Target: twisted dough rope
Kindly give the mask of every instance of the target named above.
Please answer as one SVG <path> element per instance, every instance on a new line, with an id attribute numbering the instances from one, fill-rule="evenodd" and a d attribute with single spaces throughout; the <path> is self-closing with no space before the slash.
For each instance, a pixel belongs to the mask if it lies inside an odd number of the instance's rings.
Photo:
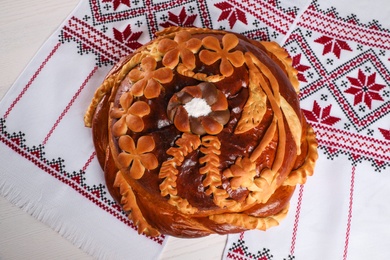
<path id="1" fill-rule="evenodd" d="M 121 171 L 118 171 L 115 178 L 113 186 L 119 188 L 119 191 L 122 197 L 120 202 L 123 206 L 123 210 L 128 212 L 129 210 L 128 218 L 133 221 L 133 223 L 137 226 L 139 234 L 143 233 L 150 236 L 156 236 L 161 235 L 159 231 L 148 224 L 148 222 L 144 219 L 143 215 L 138 206 L 135 195 L 131 187 L 126 180 Z"/>
<path id="2" fill-rule="evenodd" d="M 317 148 L 318 144 L 317 142 L 315 133 L 312 127 L 308 125 L 306 137 L 306 141 L 308 146 L 308 152 L 304 162 L 302 166 L 301 166 L 297 169 L 291 172 L 288 177 L 283 184 L 284 185 L 294 186 L 298 184 L 303 184 L 306 182 L 307 176 L 312 176 L 314 171 L 315 163 L 318 158 L 318 153 Z"/>
<path id="3" fill-rule="evenodd" d="M 274 215 L 265 217 L 259 217 L 249 216 L 245 214 L 241 213 L 233 213 L 217 214 L 211 216 L 208 218 L 219 224 L 230 224 L 230 225 L 242 227 L 249 230 L 256 229 L 265 231 L 271 227 L 279 225 L 279 224 L 287 215 L 289 207 L 289 203 L 285 208 L 278 213 Z"/>

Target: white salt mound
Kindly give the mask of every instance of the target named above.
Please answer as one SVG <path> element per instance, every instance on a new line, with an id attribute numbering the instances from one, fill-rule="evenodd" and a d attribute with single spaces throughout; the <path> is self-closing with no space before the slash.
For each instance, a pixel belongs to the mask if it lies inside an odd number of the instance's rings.
<path id="1" fill-rule="evenodd" d="M 211 108 L 204 99 L 200 98 L 193 98 L 192 100 L 184 105 L 185 110 L 186 110 L 189 115 L 189 116 L 196 117 L 206 116 L 212 111 Z"/>

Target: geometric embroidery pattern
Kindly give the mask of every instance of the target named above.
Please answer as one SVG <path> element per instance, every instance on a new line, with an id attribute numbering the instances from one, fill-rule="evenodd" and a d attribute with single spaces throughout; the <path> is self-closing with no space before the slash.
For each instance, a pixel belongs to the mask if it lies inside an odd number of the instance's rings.
<path id="1" fill-rule="evenodd" d="M 320 146 L 329 156 L 337 154 L 345 154 L 351 162 L 355 163 L 360 160 L 370 161 L 377 172 L 389 168 L 389 155 L 390 144 L 386 134 L 389 129 L 383 129 L 383 125 L 390 125 L 385 121 L 390 115 L 390 82 L 389 59 L 385 54 L 390 48 L 390 31 L 381 27 L 378 23 L 360 24 L 356 16 L 345 18 L 339 17 L 335 9 L 321 10 L 315 0 L 303 14 L 294 30 L 286 41 L 284 46 L 293 58 L 294 65 L 297 69 L 301 87 L 300 97 L 301 101 L 301 106 L 309 122 L 315 129 Z"/>
<path id="2" fill-rule="evenodd" d="M 245 244 L 245 240 L 241 239 L 240 239 L 236 242 L 234 242 L 229 250 L 228 255 L 227 257 L 231 259 L 249 259 L 268 260 L 272 260 L 274 255 L 270 254 L 270 249 L 263 248 L 262 251 L 259 251 L 255 254 L 248 252 L 248 248 Z M 246 258 L 242 258 L 243 255 Z"/>
<path id="3" fill-rule="evenodd" d="M 274 256 L 271 254 L 270 249 L 264 248 L 261 250 L 259 250 L 255 253 L 253 253 L 249 252 L 248 248 L 246 245 L 245 238 L 244 240 L 242 234 L 241 234 L 239 239 L 235 242 L 232 243 L 231 247 L 227 250 L 228 252 L 227 257 L 228 259 L 241 260 L 251 259 L 264 260 L 274 260 Z M 285 260 L 291 260 L 295 259 L 295 257 L 291 255 L 289 255 L 285 258 L 282 259 Z"/>

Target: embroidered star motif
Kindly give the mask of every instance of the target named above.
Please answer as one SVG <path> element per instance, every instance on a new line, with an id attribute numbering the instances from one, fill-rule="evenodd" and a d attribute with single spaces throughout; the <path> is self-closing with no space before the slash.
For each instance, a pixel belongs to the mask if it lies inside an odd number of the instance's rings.
<path id="1" fill-rule="evenodd" d="M 120 31 L 115 28 L 113 28 L 113 31 L 115 39 L 122 43 L 126 45 L 130 48 L 134 50 L 142 46 L 143 45 L 139 43 L 138 40 L 142 33 L 142 31 L 137 32 L 133 32 L 129 24 L 127 27 L 122 31 Z"/>
<path id="2" fill-rule="evenodd" d="M 235 7 L 229 3 L 225 1 L 224 2 L 216 3 L 215 6 L 222 11 L 217 21 L 228 20 L 230 28 L 231 29 L 232 29 L 237 21 L 238 20 L 247 25 L 247 21 L 245 13 L 241 10 Z"/>
<path id="3" fill-rule="evenodd" d="M 160 24 L 162 27 L 166 28 L 172 26 L 190 27 L 194 26 L 194 23 L 197 16 L 196 14 L 190 15 L 188 15 L 184 7 L 183 7 L 179 14 L 177 15 L 169 11 L 168 12 L 168 21 L 165 22 Z"/>
<path id="4" fill-rule="evenodd" d="M 337 58 L 340 58 L 341 52 L 342 50 L 351 51 L 352 51 L 351 47 L 349 46 L 347 42 L 337 39 L 326 36 L 322 36 L 314 41 L 315 42 L 324 45 L 323 53 L 322 54 L 324 55 L 328 53 L 333 52 Z"/>
<path id="5" fill-rule="evenodd" d="M 292 66 L 298 71 L 298 75 L 297 76 L 299 81 L 303 82 L 307 82 L 307 80 L 304 75 L 303 72 L 304 72 L 309 69 L 310 69 L 310 66 L 305 65 L 301 64 L 301 54 L 295 55 L 297 56 L 292 57 Z"/>
<path id="6" fill-rule="evenodd" d="M 314 101 L 313 105 L 313 109 L 311 111 L 309 110 L 302 109 L 303 112 L 307 120 L 320 123 L 329 125 L 331 126 L 341 120 L 340 118 L 336 117 L 330 115 L 331 111 L 332 105 L 329 105 L 324 108 L 320 108 L 322 107 L 316 102 L 318 101 Z"/>
<path id="7" fill-rule="evenodd" d="M 384 101 L 379 92 L 381 90 L 386 87 L 384 85 L 376 83 L 376 74 L 375 72 L 368 76 L 367 76 L 359 69 L 357 78 L 347 77 L 352 86 L 343 92 L 354 95 L 354 106 L 362 102 L 366 104 L 369 109 L 371 109 L 373 100 Z"/>

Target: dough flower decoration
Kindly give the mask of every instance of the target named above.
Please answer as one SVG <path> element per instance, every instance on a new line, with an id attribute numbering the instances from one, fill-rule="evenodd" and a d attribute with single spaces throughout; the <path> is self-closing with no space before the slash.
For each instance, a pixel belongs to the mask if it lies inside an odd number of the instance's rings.
<path id="1" fill-rule="evenodd" d="M 251 191 L 257 191 L 260 189 L 256 185 L 256 177 L 258 173 L 256 169 L 256 164 L 246 157 L 238 157 L 235 163 L 229 168 L 224 171 L 223 175 L 227 178 L 231 178 L 230 183 L 232 190 L 236 190 L 240 188 L 246 188 Z"/>
<path id="2" fill-rule="evenodd" d="M 245 61 L 244 55 L 241 51 L 237 51 L 231 52 L 238 44 L 239 40 L 236 35 L 232 34 L 225 34 L 222 39 L 222 49 L 219 41 L 216 37 L 210 36 L 203 38 L 202 43 L 206 49 L 201 51 L 199 54 L 200 59 L 204 64 L 209 65 L 213 64 L 219 60 L 221 60 L 220 66 L 220 70 L 221 74 L 227 77 L 231 76 L 234 71 L 233 65 L 235 67 L 239 67 L 243 65 Z"/>
<path id="3" fill-rule="evenodd" d="M 146 102 L 142 101 L 137 101 L 133 103 L 133 96 L 130 92 L 126 92 L 121 96 L 119 101 L 120 107 L 113 107 L 110 111 L 110 118 L 120 119 L 115 122 L 112 128 L 112 132 L 114 136 L 118 137 L 119 136 L 125 135 L 128 129 L 134 132 L 141 132 L 144 128 L 144 123 L 142 118 L 150 113 L 150 107 Z"/>
<path id="4" fill-rule="evenodd" d="M 145 169 L 150 170 L 156 169 L 158 165 L 158 161 L 156 157 L 152 152 L 155 148 L 155 143 L 153 137 L 149 136 L 141 136 L 138 140 L 136 146 L 132 137 L 128 135 L 124 135 L 119 138 L 118 143 L 119 147 L 122 151 L 117 158 L 118 162 L 121 167 L 121 172 L 129 172 L 131 177 L 135 179 L 139 179 L 144 175 Z"/>
<path id="5" fill-rule="evenodd" d="M 180 91 L 175 93 L 170 100 L 168 104 L 167 111 L 168 116 L 178 130 L 182 132 L 200 135 L 206 134 L 215 135 L 221 132 L 224 126 L 228 121 L 230 117 L 230 113 L 227 100 L 224 94 L 216 88 L 214 84 L 207 82 L 203 82 L 195 86 L 189 86 L 185 87 Z"/>
<path id="6" fill-rule="evenodd" d="M 133 95 L 138 97 L 143 95 L 149 99 L 155 98 L 159 96 L 163 87 L 162 84 L 171 82 L 173 78 L 173 73 L 171 69 L 166 67 L 160 68 L 156 70 L 157 64 L 156 60 L 152 57 L 148 56 L 143 59 L 139 67 L 134 68 L 129 72 L 128 77 L 134 84 L 132 86 L 130 91 Z"/>
<path id="7" fill-rule="evenodd" d="M 181 61 L 186 68 L 190 70 L 194 70 L 196 63 L 196 59 L 194 53 L 197 53 L 200 48 L 202 44 L 201 40 L 196 38 L 192 38 L 191 34 L 185 30 L 181 32 L 177 33 L 173 40 L 167 38 L 160 41 L 158 45 L 158 51 L 165 54 L 162 60 L 163 65 L 172 69 L 176 67 L 179 62 L 179 58 L 181 58 Z"/>

